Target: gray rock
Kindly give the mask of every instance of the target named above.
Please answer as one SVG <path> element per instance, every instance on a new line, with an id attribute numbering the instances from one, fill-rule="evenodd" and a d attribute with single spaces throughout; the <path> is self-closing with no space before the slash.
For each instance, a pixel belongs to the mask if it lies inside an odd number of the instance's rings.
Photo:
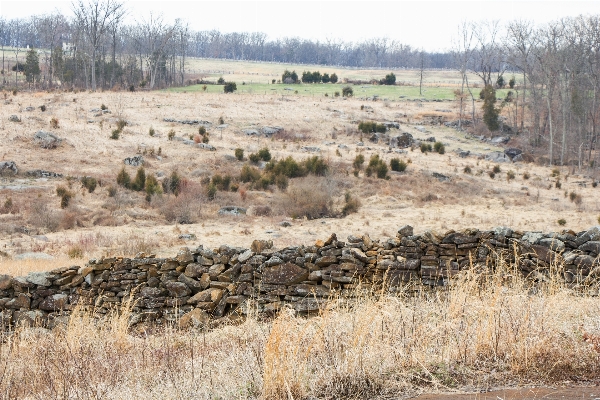
<path id="1" fill-rule="evenodd" d="M 173 297 L 179 298 L 188 296 L 191 294 L 191 290 L 189 288 L 185 283 L 180 282 L 176 282 L 170 281 L 172 282 L 167 282 L 165 283 L 165 287 L 169 292 L 169 294 Z"/>
<path id="2" fill-rule="evenodd" d="M 41 170 L 30 170 L 32 171 L 27 171 L 27 176 L 29 176 L 37 178 L 61 178 L 64 176 L 61 174 L 49 171 Z"/>
<path id="3" fill-rule="evenodd" d="M 182 234 L 178 236 L 179 239 L 186 240 L 194 240 L 196 239 L 196 235 L 194 234 Z"/>
<path id="4" fill-rule="evenodd" d="M 254 254 L 251 250 L 248 249 L 241 254 L 239 255 L 238 260 L 240 263 L 244 263 L 250 259 Z"/>
<path id="5" fill-rule="evenodd" d="M 272 135 L 283 131 L 284 130 L 283 127 L 276 126 L 270 127 L 271 126 L 266 126 L 262 128 L 261 131 L 266 137 L 268 137 L 272 136 Z"/>
<path id="6" fill-rule="evenodd" d="M 493 137 L 490 141 L 491 143 L 498 144 L 503 144 L 507 143 L 510 139 L 509 137 L 499 136 L 495 137 Z"/>
<path id="7" fill-rule="evenodd" d="M 16 163 L 13 161 L 0 161 L 0 175 L 15 175 L 18 173 L 18 169 Z"/>
<path id="8" fill-rule="evenodd" d="M 34 136 L 34 142 L 38 144 L 45 149 L 53 149 L 57 147 L 62 143 L 62 139 L 59 138 L 55 135 L 49 132 L 39 130 Z"/>
<path id="9" fill-rule="evenodd" d="M 492 153 L 488 153 L 485 157 L 485 160 L 488 161 L 498 163 L 507 163 L 511 162 L 511 160 L 507 155 L 502 152 L 490 152 Z"/>
<path id="10" fill-rule="evenodd" d="M 20 120 L 19 116 L 15 115 L 10 115 L 9 117 L 9 121 L 12 122 L 21 122 L 21 118 Z"/>
<path id="11" fill-rule="evenodd" d="M 525 232 L 521 239 L 522 241 L 527 242 L 531 244 L 539 244 L 540 240 L 544 238 L 544 235 L 540 232 Z"/>
<path id="12" fill-rule="evenodd" d="M 539 244 L 546 247 L 550 248 L 552 250 L 560 253 L 560 252 L 564 251 L 565 247 L 565 243 L 560 240 L 555 238 L 544 238 L 539 241 Z"/>
<path id="13" fill-rule="evenodd" d="M 514 160 L 515 157 L 522 154 L 522 150 L 515 148 L 507 148 L 509 149 L 505 149 L 504 154 L 508 156 L 511 160 Z"/>
<path id="14" fill-rule="evenodd" d="M 400 237 L 411 236 L 413 235 L 413 227 L 409 225 L 404 225 L 398 229 L 398 234 Z"/>
<path id="15" fill-rule="evenodd" d="M 496 236 L 505 237 L 511 237 L 514 232 L 511 228 L 505 227 L 497 227 L 494 229 L 494 233 Z"/>
<path id="16" fill-rule="evenodd" d="M 52 283 L 49 278 L 53 275 L 47 272 L 30 272 L 26 277 L 27 282 L 40 286 L 44 286 L 46 287 L 51 286 Z"/>
<path id="17" fill-rule="evenodd" d="M 596 254 L 600 254 L 600 241 L 587 241 L 589 242 L 582 244 L 584 245 L 579 246 L 579 250 L 585 251 L 588 252 L 592 252 Z"/>
<path id="18" fill-rule="evenodd" d="M 265 268 L 262 274 L 262 280 L 264 284 L 286 285 L 290 285 L 299 283 L 308 279 L 308 271 L 292 263 L 286 263 L 269 268 Z"/>
<path id="19" fill-rule="evenodd" d="M 401 135 L 395 136 L 390 139 L 389 146 L 395 148 L 407 148 L 412 146 L 414 142 L 413 136 L 409 133 L 404 132 Z"/>
<path id="20" fill-rule="evenodd" d="M 136 155 L 138 156 L 128 157 L 124 159 L 124 164 L 136 167 L 141 166 L 144 164 L 144 159 L 142 155 Z"/>
<path id="21" fill-rule="evenodd" d="M 423 126 L 415 126 L 414 128 L 420 132 L 425 133 L 427 133 L 428 132 L 426 128 Z"/>
<path id="22" fill-rule="evenodd" d="M 425 141 L 430 142 L 436 142 L 436 138 L 432 136 L 433 137 L 430 137 L 426 139 L 425 140 Z"/>
<path id="23" fill-rule="evenodd" d="M 310 152 L 319 152 L 321 151 L 319 147 L 307 146 L 303 146 L 301 149 L 301 151 Z"/>
<path id="24" fill-rule="evenodd" d="M 206 150 L 211 151 L 216 151 L 216 149 L 214 146 L 207 143 L 198 143 L 197 142 L 196 147 Z"/>
<path id="25" fill-rule="evenodd" d="M 255 129 L 246 129 L 242 131 L 245 134 L 249 136 L 254 136 L 259 135 L 259 131 Z"/>
<path id="26" fill-rule="evenodd" d="M 444 175 L 433 171 L 432 176 L 437 179 L 441 182 L 445 182 L 450 180 L 450 177 Z"/>
<path id="27" fill-rule="evenodd" d="M 25 108 L 25 111 L 30 112 L 35 110 L 35 107 L 31 106 L 29 106 Z"/>
<path id="28" fill-rule="evenodd" d="M 63 310 L 68 303 L 68 295 L 60 293 L 59 294 L 55 294 L 47 297 L 40 303 L 39 308 L 46 311 L 54 311 Z"/>
<path id="29" fill-rule="evenodd" d="M 398 122 L 390 121 L 386 121 L 382 123 L 386 126 L 387 129 L 398 129 L 400 128 L 400 124 Z"/>
<path id="30" fill-rule="evenodd" d="M 246 208 L 235 206 L 226 206 L 219 209 L 218 214 L 221 215 L 241 215 L 246 214 L 247 210 Z"/>

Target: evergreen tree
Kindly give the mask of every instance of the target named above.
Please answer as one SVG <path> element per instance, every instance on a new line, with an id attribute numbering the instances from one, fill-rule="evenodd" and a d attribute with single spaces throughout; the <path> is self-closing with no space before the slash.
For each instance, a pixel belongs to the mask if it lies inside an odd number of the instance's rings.
<path id="1" fill-rule="evenodd" d="M 24 72 L 26 77 L 26 81 L 30 83 L 35 82 L 36 78 L 40 75 L 39 57 L 37 52 L 32 47 L 27 53 L 25 66 L 25 70 Z"/>
<path id="2" fill-rule="evenodd" d="M 497 131 L 500 126 L 498 116 L 499 118 L 499 109 L 495 107 L 496 99 L 496 93 L 492 85 L 486 85 L 484 89 L 482 90 L 484 103 L 483 106 L 483 118 L 484 122 L 490 131 Z"/>

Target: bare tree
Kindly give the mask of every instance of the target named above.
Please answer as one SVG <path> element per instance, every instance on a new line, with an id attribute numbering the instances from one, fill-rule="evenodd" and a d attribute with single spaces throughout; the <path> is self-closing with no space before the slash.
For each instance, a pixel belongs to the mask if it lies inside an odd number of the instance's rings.
<path id="1" fill-rule="evenodd" d="M 101 44 L 103 37 L 111 27 L 125 15 L 125 9 L 123 3 L 113 0 L 90 0 L 86 3 L 82 0 L 78 0 L 78 3 L 72 3 L 72 8 L 77 20 L 89 42 L 92 51 L 91 60 L 91 82 L 92 90 L 96 91 L 96 73 L 95 69 L 96 57 L 97 52 Z"/>

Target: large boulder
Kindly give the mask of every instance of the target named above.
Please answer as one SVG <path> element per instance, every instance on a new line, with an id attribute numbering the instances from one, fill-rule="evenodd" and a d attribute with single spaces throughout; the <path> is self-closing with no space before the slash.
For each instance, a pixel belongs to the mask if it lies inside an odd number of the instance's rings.
<path id="1" fill-rule="evenodd" d="M 16 163 L 13 161 L 0 161 L 0 175 L 15 175 L 18 173 L 18 169 Z"/>
<path id="2" fill-rule="evenodd" d="M 404 132 L 400 135 L 392 137 L 390 140 L 389 145 L 390 147 L 399 148 L 407 148 L 412 146 L 414 142 L 413 136 L 409 133 Z"/>
<path id="3" fill-rule="evenodd" d="M 512 160 L 514 160 L 515 157 L 522 154 L 522 150 L 515 148 L 509 148 L 504 150 L 504 154 L 510 158 Z"/>
<path id="4" fill-rule="evenodd" d="M 496 151 L 497 152 L 493 152 L 489 153 L 485 156 L 485 160 L 488 161 L 496 163 L 510 163 L 511 161 L 510 157 L 508 157 L 505 153 Z"/>
<path id="5" fill-rule="evenodd" d="M 57 147 L 62 143 L 62 139 L 59 138 L 55 135 L 49 132 L 42 131 L 40 130 L 35 134 L 34 138 L 34 142 L 40 145 L 40 147 L 47 149 L 53 149 Z"/>
<path id="6" fill-rule="evenodd" d="M 144 164 L 144 160 L 143 156 L 139 155 L 136 156 L 124 158 L 124 164 L 126 165 L 135 166 L 133 167 L 141 166 Z"/>

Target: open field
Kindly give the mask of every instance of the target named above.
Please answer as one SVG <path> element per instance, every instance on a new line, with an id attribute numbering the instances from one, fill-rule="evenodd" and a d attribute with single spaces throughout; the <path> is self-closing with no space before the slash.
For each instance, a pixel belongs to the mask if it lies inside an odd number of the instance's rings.
<path id="1" fill-rule="evenodd" d="M 10 198 L 14 207 L 0 215 L 1 238 L 0 249 L 9 256 L 32 251 L 46 252 L 54 256 L 66 256 L 70 249 L 78 247 L 83 258 L 105 254 L 133 254 L 142 249 L 154 248 L 160 254 L 171 254 L 180 245 L 236 243 L 247 247 L 253 239 L 272 239 L 277 246 L 307 243 L 336 231 L 340 237 L 357 233 L 368 233 L 375 237 L 393 237 L 396 228 L 406 222 L 420 229 L 450 230 L 468 226 L 487 229 L 504 224 L 520 230 L 558 231 L 557 219 L 566 219 L 566 228 L 582 230 L 596 223 L 600 210 L 597 188 L 591 186 L 593 178 L 571 167 L 558 168 L 561 189 L 557 189 L 551 169 L 531 163 L 503 164 L 493 180 L 487 175 L 494 165 L 477 157 L 499 148 L 437 123 L 431 125 L 432 118 L 455 120 L 455 103 L 376 102 L 338 98 L 252 94 L 142 92 L 78 93 L 33 93 L 5 94 L 10 102 L 0 109 L 0 135 L 3 161 L 15 161 L 21 170 L 19 176 L 1 178 L 0 206 Z M 247 193 L 219 191 L 212 202 L 204 196 L 205 180 L 216 174 L 229 175 L 236 181 L 245 162 L 234 160 L 234 149 L 243 148 L 246 156 L 266 146 L 277 160 L 291 155 L 300 160 L 317 154 L 329 163 L 328 185 L 334 210 L 341 210 L 346 191 L 362 201 L 359 211 L 344 218 L 294 219 L 285 204 L 290 194 L 273 186 L 261 191 L 240 183 Z M 146 173 L 165 177 L 174 171 L 200 187 L 193 203 L 197 207 L 191 224 L 176 224 L 166 218 L 165 207 L 176 204 L 174 195 L 155 196 L 149 204 L 143 194 L 118 187 L 115 179 L 126 157 L 144 154 Z M 405 131 L 422 140 L 432 136 L 445 144 L 446 154 L 421 153 L 418 148 L 401 153 L 390 151 L 386 144 L 370 142 L 355 129 L 359 120 L 398 121 L 400 130 L 391 129 L 391 136 Z M 395 156 L 410 163 L 405 173 L 390 172 L 389 181 L 353 174 L 352 162 L 359 153 L 367 160 L 376 153 L 387 162 Z M 217 151 L 207 151 L 166 136 L 171 129 L 179 139 L 188 139 L 198 132 L 197 126 L 162 121 L 166 118 L 206 120 L 214 124 L 209 128 L 210 142 Z M 50 131 L 65 140 L 57 149 L 42 149 L 32 139 L 39 129 Z M 285 128 L 286 135 L 269 138 L 244 135 L 243 129 L 277 125 Z M 221 216 L 216 212 L 225 205 L 243 206 L 250 211 L 246 216 Z M 74 195 L 68 208 L 62 211 L 56 187 L 70 187 Z M 101 180 L 93 194 L 82 188 L 76 179 L 86 175 Z M 24 173 L 37 168 L 62 174 L 64 178 L 33 178 Z M 129 122 L 118 140 L 108 138 L 121 116 Z M 303 187 L 313 177 L 290 179 L 290 189 Z M 451 177 L 444 183 L 430 175 L 435 171 Z M 253 209 L 269 206 L 269 215 L 258 216 Z M 112 113 L 94 117 L 103 103 Z M 463 159 L 455 153 L 459 148 L 475 154 Z M 197 235 L 191 243 L 177 238 L 186 233 Z M 59 120 L 59 127 L 53 130 L 48 123 L 53 116 Z M 25 107 L 46 105 L 46 110 L 25 111 Z M 577 205 L 567 195 L 574 192 L 582 197 Z M 221 117 L 227 125 L 223 130 L 214 128 Z M 20 116 L 22 123 L 9 122 L 12 114 Z M 304 147 L 319 147 L 319 152 L 305 152 Z M 117 195 L 110 197 L 107 189 L 117 187 Z M 291 223 L 290 228 L 278 225 L 284 219 Z M 151 126 L 157 132 L 152 138 L 148 133 Z M 137 168 L 125 168 L 134 177 Z M 508 171 L 515 173 L 515 179 L 507 179 Z M 472 174 L 462 172 L 469 165 Z"/>
<path id="2" fill-rule="evenodd" d="M 0 110 L 0 161 L 15 161 L 20 173 L 0 177 L 0 273 L 18 275 L 84 263 L 90 258 L 112 255 L 132 256 L 139 252 L 170 257 L 182 246 L 215 248 L 223 244 L 248 247 L 254 239 L 272 240 L 275 248 L 313 243 L 335 232 L 340 239 L 365 234 L 384 240 L 395 236 L 398 227 L 409 223 L 419 232 L 508 226 L 521 231 L 581 231 L 599 223 L 600 189 L 592 184 L 599 178 L 574 166 L 552 168 L 536 163 L 502 163 L 492 178 L 494 164 L 483 157 L 504 148 L 442 124 L 457 119 L 457 105 L 452 99 L 453 77 L 439 75 L 447 84 L 428 81 L 425 99 L 442 101 L 417 101 L 418 86 L 354 86 L 354 98 L 333 97 L 344 85 L 270 85 L 267 80 L 281 73 L 281 66 L 243 64 L 244 74 L 222 75 L 238 82 L 238 94 L 223 95 L 221 85 L 197 85 L 162 91 L 4 93 Z M 423 393 L 468 392 L 515 386 L 597 384 L 600 335 L 598 298 L 574 292 L 557 281 L 535 287 L 512 276 L 510 264 L 482 281 L 467 272 L 444 292 L 362 295 L 353 306 L 332 297 L 331 306 L 310 320 L 284 311 L 271 321 L 254 316 L 242 322 L 231 316 L 207 329 L 179 330 L 176 325 L 157 329 L 128 327 L 128 309 L 99 322 L 89 313 L 78 313 L 54 330 L 22 329 L 4 337 L 0 357 L 0 391 L 13 398 L 148 398 L 253 399 L 410 398 Z M 248 167 L 266 179 L 266 165 L 250 163 L 249 156 L 267 147 L 274 161 L 292 157 L 300 163 L 315 156 L 327 165 L 327 173 L 289 178 L 287 188 L 268 181 L 244 182 L 242 171 Z M 149 195 L 117 185 L 117 176 L 123 168 L 135 180 L 137 167 L 124 165 L 124 158 L 143 155 L 145 173 L 164 183 L 175 171 L 184 183 L 180 192 Z M 404 132 L 423 142 L 432 137 L 445 146 L 444 154 L 421 152 L 418 146 L 398 149 L 358 131 L 358 121 L 395 122 L 400 126 L 387 132 L 391 138 Z M 407 163 L 405 172 L 388 171 L 388 180 L 366 175 L 366 166 L 376 154 L 387 164 L 395 157 Z M 212 151 L 200 147 L 199 126 L 164 120 L 205 120 Z M 33 136 L 42 129 L 63 139 L 56 148 L 42 148 Z M 217 60 L 200 64 L 210 79 L 221 76 L 226 67 Z M 216 176 L 231 178 L 230 189 L 209 193 Z M 247 208 L 246 215 L 219 215 L 224 205 Z M 246 133 L 277 125 L 284 130 L 269 137 Z M 525 138 L 515 136 L 505 145 L 530 151 Z M 377 78 L 378 71 L 354 71 L 353 79 Z M 97 179 L 97 187 L 91 192 L 80 183 L 83 176 Z M 37 169 L 57 173 L 59 177 L 40 177 L 26 173 Z M 348 197 L 360 200 L 352 212 L 344 213 Z M 117 139 L 110 139 L 120 120 L 127 121 Z M 355 175 L 354 161 L 362 154 L 366 162 Z M 57 190 L 71 194 L 63 208 Z M 397 80 L 407 80 L 416 71 L 402 71 Z M 243 162 L 235 158 L 235 149 L 244 149 Z M 316 218 L 302 217 L 317 206 Z M 479 126 L 471 133 L 489 135 Z M 377 93 L 382 101 L 365 100 Z M 461 158 L 458 151 L 469 151 L 471 155 Z M 21 122 L 8 120 L 14 114 Z"/>

